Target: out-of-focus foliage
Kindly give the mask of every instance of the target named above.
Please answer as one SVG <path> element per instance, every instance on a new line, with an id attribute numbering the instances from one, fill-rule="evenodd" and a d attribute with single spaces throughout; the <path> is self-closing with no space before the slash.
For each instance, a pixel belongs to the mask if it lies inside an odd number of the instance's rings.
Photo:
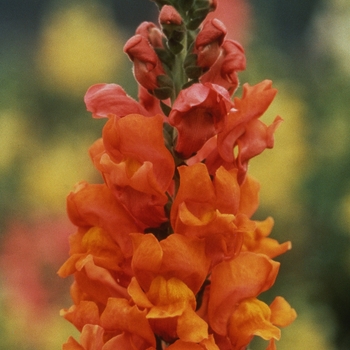
<path id="1" fill-rule="evenodd" d="M 135 94 L 130 65 L 122 52 L 122 45 L 142 20 L 155 20 L 152 15 L 155 4 L 148 0 L 92 0 L 86 1 L 0 0 L 0 150 L 0 228 L 1 236 L 0 349 L 57 349 L 73 330 L 58 314 L 60 308 L 69 305 L 67 282 L 56 279 L 54 272 L 64 260 L 65 240 L 72 229 L 65 216 L 65 196 L 80 179 L 92 180 L 96 177 L 87 154 L 88 147 L 100 134 L 102 123 L 93 119 L 85 111 L 83 95 L 90 83 L 113 82 L 123 85 L 130 94 Z M 266 1 L 250 0 L 250 20 L 249 33 L 238 38 L 244 38 L 248 64 L 247 71 L 240 75 L 241 81 L 253 84 L 265 78 L 272 79 L 280 92 L 266 115 L 272 119 L 278 114 L 285 120 L 277 131 L 275 148 L 251 162 L 251 170 L 262 184 L 261 195 L 261 210 L 256 214 L 260 220 L 271 214 L 276 222 L 273 234 L 279 240 L 292 239 L 294 249 L 283 257 L 282 270 L 273 293 L 285 295 L 300 315 L 295 323 L 284 332 L 278 350 L 303 349 L 350 349 L 350 151 L 348 142 L 350 131 L 350 3 L 346 0 L 317 0 L 303 1 L 275 0 Z M 34 293 L 37 308 L 33 310 L 33 300 L 21 297 L 21 291 Z M 261 349 L 261 344 L 255 343 L 251 349 Z M 46 255 L 54 249 L 58 254 Z"/>

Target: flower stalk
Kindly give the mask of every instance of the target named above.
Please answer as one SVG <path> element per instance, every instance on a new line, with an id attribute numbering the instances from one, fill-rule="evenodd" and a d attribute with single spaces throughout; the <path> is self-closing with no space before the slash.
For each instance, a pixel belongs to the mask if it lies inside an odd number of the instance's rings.
<path id="1" fill-rule="evenodd" d="M 101 137 L 88 149 L 92 161 L 104 181 L 100 184 L 79 183 L 67 199 L 68 216 L 77 229 L 70 239 L 70 256 L 57 273 L 62 277 L 75 275 L 71 293 L 74 305 L 60 313 L 81 332 L 80 341 L 70 338 L 63 346 L 64 350 L 157 349 L 223 349 L 246 350 L 255 335 L 268 341 L 267 350 L 276 349 L 275 341 L 281 337 L 280 327 L 285 327 L 295 319 L 296 313 L 282 297 L 276 297 L 269 305 L 259 300 L 259 295 L 272 287 L 277 277 L 280 264 L 272 259 L 292 248 L 290 242 L 280 243 L 269 237 L 273 227 L 273 218 L 260 221 L 252 219 L 259 203 L 259 183 L 248 174 L 248 164 L 251 158 L 274 146 L 274 134 L 282 119 L 278 116 L 269 127 L 260 120 L 276 94 L 271 81 L 266 80 L 254 86 L 243 84 L 243 97 L 232 97 L 238 86 L 237 73 L 245 68 L 244 51 L 240 44 L 226 38 L 226 27 L 218 20 L 206 20 L 207 13 L 216 9 L 216 0 L 154 0 L 160 9 L 159 26 L 145 21 L 137 28 L 136 33 L 124 46 L 124 50 L 134 64 L 134 75 L 139 85 L 138 101 L 131 98 L 117 84 L 96 84 L 89 89 L 84 100 L 94 118 L 107 118 Z"/>

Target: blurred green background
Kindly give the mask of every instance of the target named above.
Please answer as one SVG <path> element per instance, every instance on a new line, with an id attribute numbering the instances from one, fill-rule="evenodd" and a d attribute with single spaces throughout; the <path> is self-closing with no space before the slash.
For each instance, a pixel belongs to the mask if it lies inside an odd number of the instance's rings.
<path id="1" fill-rule="evenodd" d="M 136 97 L 136 85 L 132 77 L 131 65 L 122 51 L 123 44 L 133 33 L 138 24 L 144 20 L 157 21 L 155 4 L 147 0 L 0 0 L 0 285 L 0 349 L 30 350 L 59 349 L 68 336 L 77 334 L 71 326 L 59 317 L 59 309 L 70 306 L 69 289 L 70 281 L 56 278 L 56 271 L 68 255 L 67 236 L 75 230 L 68 222 L 65 213 L 65 197 L 78 180 L 100 181 L 87 155 L 87 148 L 100 134 L 104 121 L 93 120 L 85 108 L 82 96 L 90 85 L 101 82 L 114 82 L 122 85 L 129 94 Z M 264 297 L 268 302 L 276 295 L 283 295 L 296 309 L 299 316 L 294 324 L 282 331 L 282 339 L 278 343 L 278 350 L 301 349 L 350 350 L 350 136 L 350 2 L 346 0 L 266 0 L 217 0 L 227 4 L 224 22 L 229 28 L 229 37 L 240 41 L 246 49 L 247 70 L 240 75 L 241 83 L 248 82 L 252 85 L 266 78 L 271 79 L 280 92 L 264 118 L 267 123 L 279 113 L 285 121 L 277 131 L 275 148 L 251 161 L 251 172 L 261 183 L 261 203 L 256 219 L 274 216 L 276 223 L 272 235 L 280 241 L 291 240 L 294 249 L 278 259 L 282 264 L 277 284 Z M 255 341 L 251 349 L 264 349 L 266 343 Z"/>

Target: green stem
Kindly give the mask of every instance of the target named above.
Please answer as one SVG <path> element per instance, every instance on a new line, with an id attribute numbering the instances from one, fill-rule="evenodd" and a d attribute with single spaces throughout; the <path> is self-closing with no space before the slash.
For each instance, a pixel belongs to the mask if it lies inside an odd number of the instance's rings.
<path id="1" fill-rule="evenodd" d="M 174 89 L 174 93 L 171 101 L 173 105 L 173 103 L 178 95 L 182 89 L 182 87 L 187 81 L 187 77 L 185 73 L 184 66 L 184 61 L 186 57 L 187 53 L 187 35 L 185 35 L 183 41 L 180 43 L 184 46 L 181 52 L 175 56 L 175 63 L 173 69 L 172 76 L 173 74 Z"/>

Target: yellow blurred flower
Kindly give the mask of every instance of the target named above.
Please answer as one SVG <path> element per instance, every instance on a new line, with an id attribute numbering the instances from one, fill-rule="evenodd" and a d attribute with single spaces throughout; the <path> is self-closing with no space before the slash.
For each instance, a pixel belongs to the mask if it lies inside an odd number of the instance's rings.
<path id="1" fill-rule="evenodd" d="M 92 137 L 87 136 L 60 135 L 60 140 L 53 140 L 49 149 L 42 146 L 34 146 L 33 151 L 34 157 L 28 160 L 23 178 L 22 185 L 23 200 L 33 209 L 37 212 L 61 212 L 65 210 L 65 199 L 67 195 L 72 189 L 72 185 L 82 179 L 92 180 L 97 174 L 92 165 L 88 155 L 87 149 L 91 142 Z"/>
<path id="2" fill-rule="evenodd" d="M 80 97 L 90 85 L 100 81 L 109 81 L 113 79 L 114 75 L 123 69 L 123 63 L 124 55 L 121 49 L 124 41 L 121 37 L 120 33 L 105 9 L 94 2 L 89 2 L 90 6 L 83 2 L 74 2 L 49 13 L 42 30 L 38 53 L 37 62 L 45 83 L 52 88 L 60 90 L 69 94 L 73 93 Z"/>
<path id="3" fill-rule="evenodd" d="M 5 169 L 10 166 L 16 156 L 25 146 L 28 141 L 28 132 L 26 122 L 24 117 L 20 111 L 13 108 L 12 109 L 4 110 L 0 112 L 0 147 L 1 151 L 0 162 L 0 170 Z"/>

